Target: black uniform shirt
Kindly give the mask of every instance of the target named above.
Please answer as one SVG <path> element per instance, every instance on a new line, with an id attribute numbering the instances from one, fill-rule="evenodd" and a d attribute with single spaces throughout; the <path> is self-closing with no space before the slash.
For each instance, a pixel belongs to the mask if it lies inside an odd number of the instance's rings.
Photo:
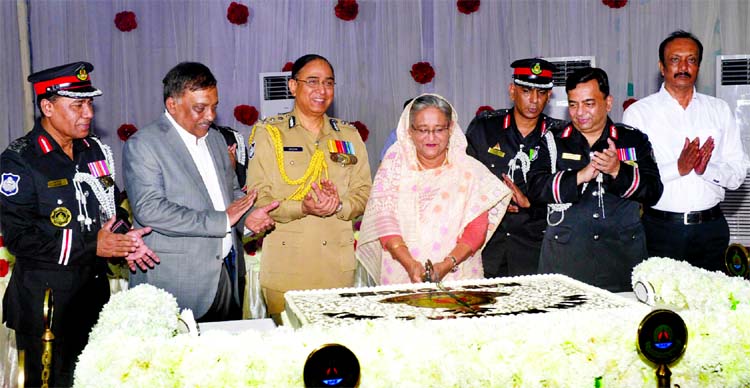
<path id="1" fill-rule="evenodd" d="M 564 122 L 542 114 L 539 117 L 535 129 L 525 137 L 518 130 L 514 119 L 513 108 L 491 111 L 484 111 L 471 122 L 467 130 L 467 153 L 481 162 L 494 174 L 502 179 L 502 173 L 508 174 L 510 162 L 522 148 L 524 153 L 529 156 L 529 161 L 534 161 L 538 157 L 541 144 L 541 139 L 548 130 L 556 134 Z M 546 205 L 542 203 L 532 203 L 531 207 L 527 209 L 520 208 L 518 213 L 506 213 L 496 234 L 505 232 L 518 233 L 531 237 L 535 240 L 541 240 L 542 236 L 538 229 L 543 230 L 545 223 Z M 527 182 L 523 175 L 520 162 L 517 160 L 512 162 L 518 166 L 513 176 L 513 180 L 523 193 L 527 193 Z"/>
<path id="2" fill-rule="evenodd" d="M 0 193 L 0 214 L 5 241 L 8 248 L 17 258 L 18 265 L 29 267 L 56 269 L 67 266 L 89 265 L 96 261 L 96 237 L 101 224 L 98 200 L 88 185 L 82 184 L 87 213 L 92 222 L 89 229 L 77 219 L 86 213 L 77 199 L 73 179 L 77 171 L 90 173 L 89 162 L 105 161 L 105 156 L 96 142 L 91 137 L 73 141 L 73 161 L 68 157 L 37 120 L 33 130 L 25 136 L 13 141 L 0 157 L 0 172 L 2 176 L 2 189 Z"/>

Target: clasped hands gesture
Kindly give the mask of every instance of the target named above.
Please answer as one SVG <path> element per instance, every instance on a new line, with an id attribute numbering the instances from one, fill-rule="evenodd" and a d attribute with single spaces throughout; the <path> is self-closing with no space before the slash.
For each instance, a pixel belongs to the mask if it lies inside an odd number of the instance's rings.
<path id="1" fill-rule="evenodd" d="M 620 163 L 614 142 L 611 138 L 607 138 L 608 148 L 600 152 L 594 152 L 589 164 L 577 173 L 577 184 L 581 184 L 586 182 L 590 182 L 598 177 L 600 173 L 607 174 L 615 178 L 616 178 L 619 172 Z"/>
<path id="2" fill-rule="evenodd" d="M 303 214 L 308 215 L 314 215 L 320 217 L 327 217 L 335 214 L 341 202 L 336 186 L 330 180 L 322 179 L 319 186 L 317 183 L 312 183 L 311 188 L 311 192 L 306 195 L 301 204 Z"/>
<path id="3" fill-rule="evenodd" d="M 677 162 L 678 171 L 681 176 L 684 176 L 694 170 L 698 175 L 703 175 L 710 160 L 715 146 L 713 137 L 709 136 L 702 147 L 700 144 L 699 138 L 697 137 L 691 141 L 686 137 L 683 148 Z"/>

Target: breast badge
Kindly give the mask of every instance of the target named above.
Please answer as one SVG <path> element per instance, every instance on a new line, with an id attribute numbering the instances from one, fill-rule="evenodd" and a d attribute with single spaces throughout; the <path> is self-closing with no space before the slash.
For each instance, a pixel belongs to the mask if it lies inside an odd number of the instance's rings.
<path id="1" fill-rule="evenodd" d="M 50 216 L 50 220 L 54 226 L 60 227 L 64 227 L 69 224 L 72 217 L 70 210 L 64 207 L 57 207 L 51 212 Z"/>
<path id="2" fill-rule="evenodd" d="M 348 165 L 352 165 L 356 164 L 358 160 L 355 154 L 355 150 L 353 145 L 350 141 L 334 140 L 328 140 L 328 148 L 330 155 L 331 160 L 337 163 L 339 163 L 343 166 Z"/>

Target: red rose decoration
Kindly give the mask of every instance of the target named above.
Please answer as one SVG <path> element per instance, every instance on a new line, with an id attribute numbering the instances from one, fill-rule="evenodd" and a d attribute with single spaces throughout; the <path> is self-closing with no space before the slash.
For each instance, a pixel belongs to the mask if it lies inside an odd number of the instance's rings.
<path id="1" fill-rule="evenodd" d="M 254 124 L 258 120 L 259 114 L 258 110 L 254 106 L 244 105 L 237 105 L 234 110 L 234 117 L 241 123 L 250 126 Z"/>
<path id="2" fill-rule="evenodd" d="M 365 124 L 359 121 L 354 121 L 356 122 L 352 122 L 352 125 L 357 128 L 358 131 L 364 143 L 365 142 L 366 142 L 369 136 L 369 130 Z"/>
<path id="3" fill-rule="evenodd" d="M 357 17 L 358 13 L 358 4 L 356 0 L 338 0 L 337 4 L 334 8 L 336 16 L 341 19 L 345 21 L 349 21 L 353 20 Z"/>
<path id="4" fill-rule="evenodd" d="M 623 7 L 627 4 L 627 0 L 602 0 L 602 3 L 608 6 L 608 7 L 616 9 L 617 8 L 621 8 Z"/>
<path id="5" fill-rule="evenodd" d="M 631 105 L 637 101 L 639 101 L 636 99 L 631 97 L 624 101 L 622 105 L 623 107 L 623 111 L 625 110 Z"/>
<path id="6" fill-rule="evenodd" d="M 114 21 L 115 25 L 119 30 L 124 32 L 128 32 L 137 28 L 137 24 L 136 17 L 135 13 L 130 11 L 124 11 L 116 14 Z"/>
<path id="7" fill-rule="evenodd" d="M 460 12 L 466 14 L 470 14 L 477 11 L 480 5 L 480 0 L 457 0 L 457 7 Z"/>
<path id="8" fill-rule="evenodd" d="M 4 277 L 8 274 L 9 270 L 9 265 L 8 261 L 4 259 L 0 259 L 0 277 Z"/>
<path id="9" fill-rule="evenodd" d="M 485 105 L 486 106 L 480 106 L 477 110 L 475 116 L 477 116 L 481 113 L 485 111 L 493 111 L 494 109 L 493 107 Z"/>
<path id="10" fill-rule="evenodd" d="M 249 15 L 249 10 L 247 6 L 243 4 L 236 2 L 232 2 L 229 6 L 227 10 L 227 18 L 232 24 L 241 25 L 247 23 Z"/>
<path id="11" fill-rule="evenodd" d="M 291 62 L 287 62 L 283 67 L 281 71 L 283 72 L 290 71 L 291 71 L 293 67 L 293 63 Z"/>
<path id="12" fill-rule="evenodd" d="M 415 81 L 421 84 L 425 84 L 431 82 L 435 75 L 435 71 L 434 70 L 429 62 L 418 62 L 413 65 L 410 73 Z"/>
<path id="13" fill-rule="evenodd" d="M 130 137 L 137 132 L 138 129 L 133 125 L 131 124 L 122 124 L 117 130 L 118 137 L 123 141 L 126 141 Z"/>

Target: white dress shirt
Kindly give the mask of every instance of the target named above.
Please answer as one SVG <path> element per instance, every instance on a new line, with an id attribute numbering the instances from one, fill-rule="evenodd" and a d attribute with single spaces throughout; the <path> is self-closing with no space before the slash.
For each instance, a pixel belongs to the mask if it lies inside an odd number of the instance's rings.
<path id="1" fill-rule="evenodd" d="M 646 97 L 629 106 L 623 116 L 623 123 L 639 129 L 648 136 L 653 148 L 664 189 L 662 196 L 654 208 L 662 211 L 679 212 L 699 211 L 712 208 L 724 199 L 725 189 L 736 190 L 745 179 L 750 162 L 744 152 L 740 132 L 737 126 L 735 117 L 726 102 L 720 99 L 693 91 L 693 97 L 685 109 L 668 93 L 663 83 L 659 92 Z M 680 176 L 677 165 L 686 137 L 691 141 L 698 136 L 701 147 L 709 137 L 713 137 L 715 145 L 711 158 L 703 175 L 699 175 L 692 171 L 684 176 Z"/>
<path id="2" fill-rule="evenodd" d="M 201 176 L 203 182 L 208 192 L 215 210 L 225 212 L 226 208 L 224 201 L 215 167 L 206 142 L 207 135 L 199 138 L 189 132 L 179 125 L 169 113 L 165 111 L 167 118 L 176 129 L 188 150 Z M 227 215 L 226 229 L 227 233 L 222 242 L 222 257 L 226 257 L 229 253 L 233 244 L 229 216 Z"/>

